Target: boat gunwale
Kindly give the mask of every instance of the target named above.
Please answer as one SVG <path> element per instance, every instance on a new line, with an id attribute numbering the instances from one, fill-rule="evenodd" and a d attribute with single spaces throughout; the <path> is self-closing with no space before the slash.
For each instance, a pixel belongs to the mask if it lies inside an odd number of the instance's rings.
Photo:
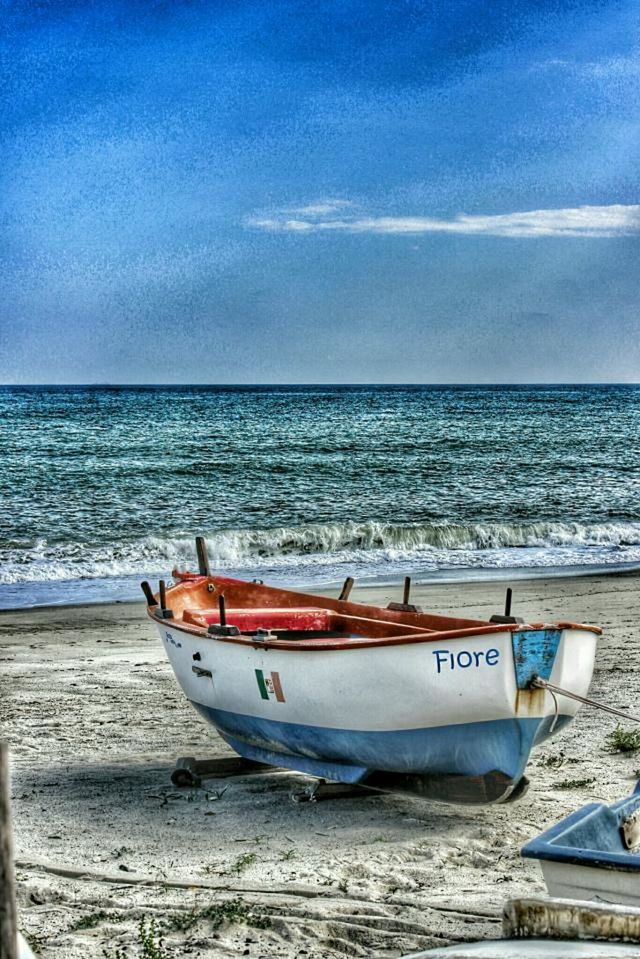
<path id="1" fill-rule="evenodd" d="M 229 577 L 178 572 L 174 570 L 175 583 L 167 589 L 167 598 L 171 594 L 187 594 L 189 599 L 206 584 L 207 589 L 231 588 L 256 586 L 260 591 L 264 589 L 281 597 L 299 599 L 301 608 L 311 606 L 310 600 L 317 601 L 318 607 L 332 611 L 343 618 L 405 627 L 409 632 L 388 636 L 336 637 L 300 639 L 290 639 L 270 636 L 259 638 L 248 633 L 228 636 L 211 634 L 206 626 L 184 622 L 182 618 L 164 618 L 155 614 L 158 607 L 147 607 L 147 613 L 154 622 L 197 638 L 235 644 L 256 649 L 269 649 L 291 651 L 330 651 L 355 650 L 388 646 L 403 646 L 506 633 L 513 633 L 545 629 L 566 629 L 586 631 L 601 635 L 602 629 L 594 625 L 560 621 L 556 623 L 497 623 L 431 614 L 435 620 L 469 623 L 449 629 L 430 629 L 397 620 L 398 611 L 387 620 L 383 614 L 390 612 L 384 608 L 361 603 L 363 615 L 359 615 L 358 604 L 351 602 L 244 581 Z M 181 617 L 188 607 L 185 602 L 179 611 Z M 379 616 L 365 615 L 373 610 L 380 612 Z M 203 610 L 210 607 L 195 606 Z"/>
<path id="2" fill-rule="evenodd" d="M 622 849 L 615 851 L 600 848 L 595 845 L 572 845 L 565 840 L 587 819 L 604 809 L 616 814 L 627 806 L 633 807 L 632 814 L 639 809 L 637 792 L 613 803 L 595 802 L 586 804 L 552 825 L 528 841 L 520 850 L 521 858 L 532 859 L 561 866 L 575 866 L 633 873 L 640 872 L 640 853 L 635 849 Z M 616 824 L 616 831 L 620 829 L 621 821 Z"/>
<path id="3" fill-rule="evenodd" d="M 508 632 L 512 633 L 546 629 L 575 630 L 586 631 L 601 635 L 602 628 L 592 625 L 561 621 L 557 623 L 500 623 L 447 630 L 414 632 L 393 636 L 379 637 L 317 638 L 290 640 L 278 637 L 257 638 L 249 633 L 229 636 L 211 634 L 206 627 L 185 623 L 179 619 L 165 619 L 154 614 L 156 607 L 147 607 L 147 614 L 155 623 L 201 639 L 230 643 L 260 649 L 273 649 L 293 651 L 307 651 L 351 650 L 389 646 L 403 646 L 480 636 L 487 636 Z M 350 618 L 365 620 L 369 617 L 355 617 Z"/>

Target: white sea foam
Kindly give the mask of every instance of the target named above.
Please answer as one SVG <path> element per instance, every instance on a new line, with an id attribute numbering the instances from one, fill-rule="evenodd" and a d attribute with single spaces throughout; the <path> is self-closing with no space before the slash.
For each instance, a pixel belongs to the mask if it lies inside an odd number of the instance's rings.
<path id="1" fill-rule="evenodd" d="M 485 523 L 481 524 L 440 523 L 402 526 L 375 522 L 360 523 L 349 522 L 273 528 L 266 530 L 231 529 L 208 532 L 207 540 L 212 567 L 222 570 L 253 570 L 261 567 L 291 573 L 295 579 L 303 568 L 306 576 L 326 578 L 346 564 L 364 569 L 371 575 L 377 567 L 387 573 L 393 566 L 402 569 L 412 564 L 427 569 L 471 567 L 504 568 L 526 565 L 548 566 L 640 561 L 640 522 L 580 523 L 543 522 L 528 524 Z M 174 566 L 193 568 L 195 564 L 193 538 L 187 534 L 169 537 L 150 536 L 133 542 L 99 546 L 81 543 L 51 543 L 41 538 L 31 543 L 9 545 L 0 549 L 0 585 L 68 580 L 121 578 L 142 573 L 164 573 Z"/>

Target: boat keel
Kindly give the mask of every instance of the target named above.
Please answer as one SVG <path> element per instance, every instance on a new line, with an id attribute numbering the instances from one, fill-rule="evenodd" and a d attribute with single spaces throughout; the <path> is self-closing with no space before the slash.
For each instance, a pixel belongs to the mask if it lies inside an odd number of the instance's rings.
<path id="1" fill-rule="evenodd" d="M 476 806 L 512 802 L 522 797 L 528 789 L 529 781 L 525 776 L 514 778 L 499 770 L 493 770 L 481 775 L 468 775 L 441 773 L 399 773 L 371 770 L 334 762 L 327 763 L 307 757 L 297 757 L 256 747 L 224 735 L 228 744 L 242 756 L 261 764 L 270 763 L 312 776 L 317 779 L 343 783 L 373 791 L 408 796 L 428 801 Z"/>
<path id="2" fill-rule="evenodd" d="M 528 779 L 524 776 L 515 782 L 497 769 L 484 775 L 473 776 L 438 774 L 400 774 L 385 772 L 373 772 L 358 784 L 368 788 L 387 793 L 410 796 L 428 801 L 466 805 L 485 805 L 515 801 L 525 794 L 529 785 Z"/>

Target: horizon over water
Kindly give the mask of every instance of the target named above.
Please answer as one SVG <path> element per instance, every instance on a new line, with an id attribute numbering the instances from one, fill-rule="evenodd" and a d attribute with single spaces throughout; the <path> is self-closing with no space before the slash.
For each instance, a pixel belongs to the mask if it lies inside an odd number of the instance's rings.
<path id="1" fill-rule="evenodd" d="M 311 587 L 341 582 L 348 574 L 360 581 L 392 581 L 410 573 L 419 581 L 609 568 L 640 564 L 640 386 L 634 384 L 376 385 L 87 385 L 81 386 L 0 386 L 0 608 L 138 598 L 140 578 L 167 576 L 174 565 L 195 567 L 194 535 L 206 535 L 213 569 L 274 584 Z"/>

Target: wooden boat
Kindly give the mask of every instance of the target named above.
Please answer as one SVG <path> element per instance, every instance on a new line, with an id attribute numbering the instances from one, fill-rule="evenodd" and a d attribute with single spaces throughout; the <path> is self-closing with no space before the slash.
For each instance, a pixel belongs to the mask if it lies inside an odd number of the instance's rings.
<path id="1" fill-rule="evenodd" d="M 149 610 L 184 694 L 236 752 L 245 759 L 288 768 L 320 778 L 397 792 L 407 792 L 443 802 L 481 804 L 516 799 L 528 785 L 523 773 L 533 746 L 562 729 L 574 717 L 579 704 L 531 685 L 535 677 L 550 680 L 581 696 L 588 692 L 600 628 L 566 622 L 524 624 L 507 615 L 492 622 L 428 614 L 407 603 L 392 604 L 388 609 L 210 575 L 205 559 L 198 574 L 174 572 L 175 584 L 156 595 L 143 583 Z"/>
<path id="2" fill-rule="evenodd" d="M 580 900 L 591 900 L 640 907 L 640 782 L 632 795 L 611 804 L 590 803 L 554 825 L 524 846 L 521 851 L 522 856 L 539 860 L 550 895 Z"/>

